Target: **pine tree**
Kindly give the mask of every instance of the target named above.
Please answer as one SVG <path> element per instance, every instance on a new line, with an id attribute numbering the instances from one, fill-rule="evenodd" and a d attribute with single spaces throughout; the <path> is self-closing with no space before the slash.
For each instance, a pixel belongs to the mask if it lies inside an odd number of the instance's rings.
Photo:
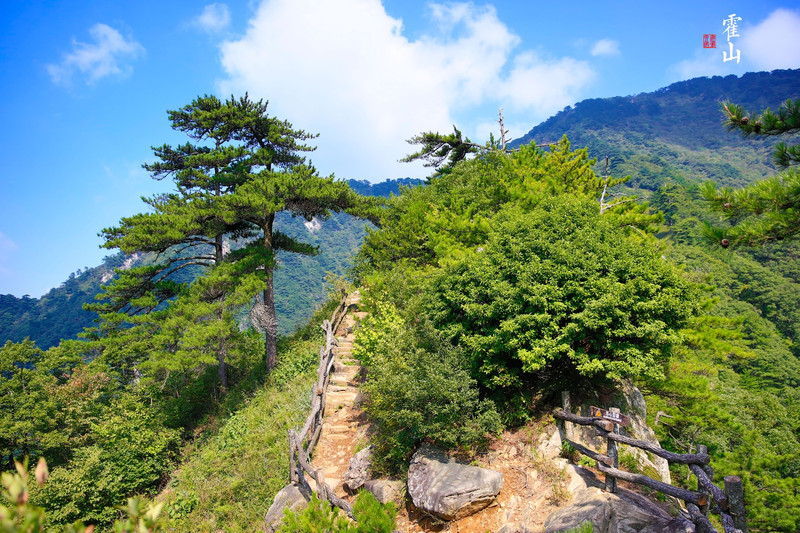
<path id="1" fill-rule="evenodd" d="M 800 145 L 788 146 L 784 141 L 775 146 L 773 161 L 781 173 L 738 190 L 727 187 L 718 188 L 712 183 L 706 183 L 702 192 L 712 208 L 734 224 L 729 230 L 707 226 L 706 233 L 709 238 L 725 247 L 732 245 L 756 246 L 769 241 L 780 240 L 797 235 L 800 231 L 800 175 L 796 167 L 800 162 Z M 741 106 L 728 102 L 723 105 L 726 127 L 731 130 L 738 130 L 745 136 L 766 136 L 789 135 L 800 132 L 800 99 L 784 101 L 776 113 L 768 109 L 754 117 Z"/>
<path id="2" fill-rule="evenodd" d="M 156 179 L 173 178 L 176 192 L 145 199 L 152 212 L 123 218 L 119 226 L 102 230 L 106 248 L 120 248 L 124 253 L 151 252 L 157 254 L 155 263 L 123 272 L 101 297 L 106 303 L 95 306 L 106 322 L 90 334 L 101 337 L 104 326 L 111 335 L 123 331 L 130 336 L 137 327 L 146 352 L 153 353 L 152 343 L 158 339 L 173 347 L 169 353 L 189 347 L 204 354 L 214 342 L 222 387 L 226 388 L 225 359 L 227 341 L 233 334 L 231 309 L 248 303 L 258 291 L 262 293 L 257 323 L 265 332 L 267 365 L 270 370 L 276 363 L 277 321 L 275 317 L 272 276 L 277 249 L 313 255 L 317 250 L 291 239 L 273 228 L 276 213 L 283 211 L 308 218 L 327 215 L 330 209 L 364 209 L 364 205 L 345 183 L 319 177 L 313 167 L 306 165 L 302 153 L 314 150 L 304 142 L 316 137 L 268 114 L 266 101 L 253 101 L 247 96 L 222 102 L 214 96 L 203 96 L 177 111 L 168 112 L 173 128 L 186 134 L 194 141 L 175 147 L 164 145 L 153 149 L 159 161 L 143 165 Z M 180 278 L 190 267 L 205 272 L 204 281 L 187 288 Z M 240 250 L 229 252 L 230 241 L 244 245 Z M 178 320 L 167 320 L 170 308 Z"/>

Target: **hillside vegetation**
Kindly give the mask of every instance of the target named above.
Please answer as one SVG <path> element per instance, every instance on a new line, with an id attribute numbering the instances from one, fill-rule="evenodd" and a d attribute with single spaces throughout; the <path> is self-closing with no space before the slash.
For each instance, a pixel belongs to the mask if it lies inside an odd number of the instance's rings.
<path id="1" fill-rule="evenodd" d="M 685 453 L 707 444 L 716 476 L 743 476 L 751 531 L 800 531 L 800 274 L 800 244 L 790 240 L 751 250 L 724 250 L 703 238 L 703 223 L 726 225 L 706 204 L 696 175 L 672 174 L 686 152 L 655 156 L 655 144 L 613 156 L 638 169 L 652 169 L 652 179 L 638 173 L 634 186 L 650 190 L 649 205 L 623 194 L 618 166 L 610 174 L 591 157 L 592 141 L 575 143 L 559 134 L 547 149 L 528 143 L 509 153 L 491 144 L 430 177 L 426 184 L 404 187 L 380 209 L 302 165 L 297 171 L 310 185 L 302 192 L 322 195 L 328 187 L 379 224 L 368 228 L 350 274 L 364 291 L 370 314 L 358 332 L 356 354 L 368 368 L 364 407 L 375 428 L 376 468 L 385 473 L 401 473 L 415 447 L 424 440 L 465 455 L 480 452 L 502 429 L 520 426 L 558 403 L 560 391 L 570 389 L 575 399 L 612 395 L 620 379 L 630 379 L 647 395 L 649 420 L 665 448 Z M 8 342 L 0 349 L 0 401 L 5 415 L 0 423 L 0 458 L 6 471 L 24 457 L 48 459 L 52 477 L 41 487 L 30 487 L 30 502 L 45 509 L 47 524 L 59 528 L 80 519 L 108 530 L 128 496 L 139 495 L 164 504 L 160 523 L 179 531 L 256 531 L 276 491 L 288 481 L 286 430 L 305 418 L 324 307 L 309 325 L 277 342 L 277 366 L 270 368 L 263 331 L 247 327 L 254 298 L 272 282 L 263 263 L 276 267 L 275 292 L 321 294 L 321 288 L 298 273 L 343 267 L 360 241 L 352 220 L 333 214 L 325 222 L 343 245 L 319 266 L 319 257 L 304 257 L 290 269 L 289 257 L 248 244 L 207 263 L 200 275 L 187 269 L 174 279 L 158 279 L 158 269 L 182 253 L 173 248 L 106 286 L 102 320 L 80 340 L 66 340 L 44 351 L 32 341 Z M 239 157 L 221 173 L 207 168 L 206 180 L 227 175 L 230 198 L 213 198 L 224 215 L 203 232 L 235 238 L 254 231 L 250 202 L 273 201 L 252 195 L 251 188 L 294 172 L 294 167 L 267 171 L 253 161 L 265 155 L 251 143 L 230 150 Z M 677 115 L 683 102 L 715 100 L 726 86 L 791 85 L 796 71 L 729 79 L 693 80 L 661 92 L 675 101 L 661 110 L 683 117 L 684 127 L 670 129 L 663 139 L 690 151 L 692 116 Z M 607 115 L 579 105 L 554 117 L 549 127 L 572 116 L 581 120 L 576 136 L 595 130 L 627 143 L 634 136 L 622 122 L 636 126 L 659 116 L 646 94 L 639 96 L 637 111 L 616 100 L 595 102 Z M 329 246 L 328 235 L 299 225 L 270 227 L 272 240 L 290 252 L 312 253 L 310 245 Z M 124 222 L 192 221 L 203 192 L 163 204 L 154 214 L 125 218 Z M 765 145 L 740 151 L 742 183 L 770 170 Z M 723 163 L 740 164 L 725 148 L 698 148 L 710 158 L 709 174 L 724 173 Z M 236 128 L 219 133 L 234 143 L 255 133 Z M 300 209 L 294 223 L 313 219 L 291 196 L 285 205 Z M 309 309 L 314 300 L 292 297 L 290 306 Z M 672 479 L 687 484 L 687 471 L 676 465 Z M 216 101 L 212 110 L 231 112 L 229 105 Z M 291 191 L 293 180 L 280 181 Z"/>
<path id="2" fill-rule="evenodd" d="M 797 310 L 800 294 L 795 261 L 798 245 L 791 241 L 749 251 L 729 252 L 703 239 L 701 221 L 717 222 L 697 185 L 672 183 L 652 194 L 652 206 L 625 202 L 603 212 L 597 198 L 605 180 L 596 175 L 584 149 L 573 152 L 564 140 L 544 151 L 528 145 L 510 155 L 491 149 L 432 178 L 428 187 L 410 189 L 389 204 L 379 231 L 370 232 L 357 260 L 357 273 L 373 303 L 373 317 L 362 332 L 361 356 L 369 366 L 367 409 L 380 430 L 375 438 L 384 470 L 397 471 L 417 444 L 426 439 L 447 448 L 476 449 L 499 427 L 522 423 L 536 411 L 559 402 L 558 392 L 566 389 L 581 397 L 607 394 L 619 378 L 631 379 L 646 392 L 651 420 L 665 448 L 684 453 L 694 452 L 699 444 L 708 445 L 717 477 L 740 474 L 744 479 L 751 531 L 796 531 L 800 528 L 800 415 L 800 363 L 797 350 Z M 673 479 L 685 484 L 690 477 L 684 467 L 674 467 Z M 654 424 L 658 411 L 669 416 Z"/>
<path id="3" fill-rule="evenodd" d="M 770 153 L 777 140 L 748 139 L 732 134 L 722 127 L 724 117 L 720 111 L 721 103 L 730 100 L 750 109 L 777 108 L 785 99 L 797 96 L 800 85 L 800 70 L 778 70 L 771 72 L 747 73 L 740 77 L 735 76 L 699 78 L 678 82 L 654 92 L 628 96 L 585 100 L 567 108 L 535 127 L 511 144 L 518 147 L 535 140 L 539 145 L 558 141 L 565 133 L 575 146 L 588 147 L 590 157 L 611 159 L 610 171 L 617 176 L 630 175 L 629 187 L 654 191 L 666 183 L 713 180 L 717 184 L 739 187 L 774 174 Z"/>
<path id="4" fill-rule="evenodd" d="M 363 241 L 368 223 L 347 214 L 334 213 L 330 219 L 307 224 L 303 220 L 279 215 L 277 223 L 283 232 L 296 238 L 304 237 L 320 250 L 320 254 L 312 259 L 289 254 L 280 254 L 280 266 L 276 272 L 276 310 L 279 315 L 279 333 L 286 336 L 307 322 L 314 307 L 324 302 L 326 297 L 325 280 L 328 273 L 341 277 L 352 263 L 352 258 Z M 39 347 L 45 350 L 58 344 L 60 340 L 77 339 L 79 333 L 91 325 L 97 316 L 93 311 L 84 310 L 83 306 L 94 302 L 94 297 L 101 292 L 103 285 L 113 278 L 114 269 L 134 265 L 147 264 L 150 259 L 146 254 L 138 256 L 127 265 L 125 256 L 119 253 L 105 258 L 101 265 L 77 270 L 63 283 L 40 298 L 0 295 L 0 342 L 19 342 L 28 337 Z M 367 196 L 388 197 L 399 192 L 399 186 L 418 185 L 421 180 L 404 178 L 386 180 L 376 184 L 354 180 L 347 181 L 354 191 Z M 174 278 L 178 281 L 190 281 L 200 274 L 199 269 Z"/>

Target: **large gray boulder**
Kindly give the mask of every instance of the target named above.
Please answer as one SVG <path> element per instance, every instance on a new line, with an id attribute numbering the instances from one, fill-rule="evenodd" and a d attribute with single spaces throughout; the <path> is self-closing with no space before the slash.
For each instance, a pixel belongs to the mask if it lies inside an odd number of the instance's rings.
<path id="1" fill-rule="evenodd" d="M 354 491 L 363 486 L 370 477 L 372 446 L 370 446 L 358 452 L 350 461 L 349 467 L 342 479 L 344 484 L 350 491 Z"/>
<path id="2" fill-rule="evenodd" d="M 592 522 L 594 533 L 694 533 L 694 525 L 681 516 L 675 518 L 642 496 L 622 489 L 613 494 L 605 492 L 596 487 L 587 487 L 576 494 L 572 504 L 555 512 L 549 516 L 544 525 L 546 533 L 560 533 L 577 527 L 586 522 Z"/>
<path id="3" fill-rule="evenodd" d="M 367 480 L 364 484 L 364 488 L 375 496 L 376 500 L 383 504 L 393 502 L 398 505 L 401 503 L 403 494 L 403 485 L 401 481 L 382 479 Z"/>
<path id="4" fill-rule="evenodd" d="M 273 533 L 279 528 L 284 516 L 284 509 L 288 509 L 293 512 L 298 512 L 304 510 L 308 505 L 308 501 L 299 488 L 295 485 L 291 484 L 280 490 L 276 495 L 272 504 L 265 517 L 265 526 L 264 531 L 267 533 Z"/>
<path id="5" fill-rule="evenodd" d="M 459 519 L 472 514 L 488 506 L 496 497 L 502 487 L 503 479 L 501 473 L 491 470 L 457 463 L 441 450 L 429 444 L 423 444 L 413 456 L 409 467 L 407 484 L 408 492 L 417 508 L 446 520 Z"/>

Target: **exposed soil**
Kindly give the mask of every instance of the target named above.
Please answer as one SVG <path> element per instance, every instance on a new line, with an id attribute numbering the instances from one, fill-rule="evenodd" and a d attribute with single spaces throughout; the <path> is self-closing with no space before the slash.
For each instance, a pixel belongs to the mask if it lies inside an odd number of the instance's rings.
<path id="1" fill-rule="evenodd" d="M 543 458 L 536 453 L 540 431 L 530 425 L 513 431 L 507 431 L 493 442 L 485 453 L 469 460 L 471 464 L 497 470 L 503 475 L 503 486 L 496 500 L 483 511 L 456 521 L 445 522 L 422 512 L 415 508 L 408 497 L 406 504 L 399 509 L 396 528 L 404 533 L 434 532 L 481 533 L 498 531 L 506 524 L 526 524 L 529 531 L 542 531 L 545 520 L 568 496 L 564 482 L 565 476 L 551 461 Z M 363 368 L 351 355 L 354 326 L 366 314 L 350 311 L 338 337 L 337 360 L 328 392 L 322 434 L 312 460 L 315 467 L 322 468 L 327 482 L 338 496 L 352 501 L 353 496 L 347 493 L 341 481 L 349 466 L 349 460 L 367 444 L 368 423 L 359 405 L 360 397 L 358 389 Z M 357 305 L 359 299 L 357 294 L 351 303 Z"/>
<path id="2" fill-rule="evenodd" d="M 558 470 L 551 461 L 537 456 L 534 452 L 539 434 L 532 431 L 530 426 L 511 431 L 506 431 L 492 443 L 488 452 L 470 463 L 498 471 L 503 475 L 503 486 L 496 500 L 487 508 L 473 515 L 451 522 L 443 522 L 423 514 L 410 503 L 398 514 L 398 530 L 406 533 L 431 532 L 479 533 L 499 531 L 506 524 L 526 524 L 529 531 L 542 531 L 545 520 L 559 505 L 559 498 L 567 493 Z"/>

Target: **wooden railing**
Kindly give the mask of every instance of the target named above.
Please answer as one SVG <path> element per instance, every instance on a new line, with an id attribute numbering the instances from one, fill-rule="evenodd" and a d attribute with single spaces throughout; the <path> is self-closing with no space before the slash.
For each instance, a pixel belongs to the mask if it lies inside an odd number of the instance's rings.
<path id="1" fill-rule="evenodd" d="M 639 484 L 684 501 L 691 518 L 696 526 L 698 533 L 718 533 L 708 518 L 709 511 L 719 514 L 725 533 L 747 533 L 746 514 L 744 504 L 742 482 L 738 476 L 729 476 L 724 478 L 725 491 L 712 482 L 714 471 L 709 465 L 710 459 L 705 446 L 698 446 L 698 453 L 690 454 L 679 454 L 667 451 L 650 442 L 635 439 L 619 434 L 617 423 L 597 417 L 582 417 L 563 409 L 555 409 L 552 415 L 560 421 L 562 440 L 579 452 L 597 462 L 597 469 L 606 475 L 606 491 L 615 492 L 617 479 Z M 674 486 L 644 475 L 623 471 L 618 468 L 617 443 L 639 448 L 665 459 L 669 462 L 687 465 L 698 481 L 698 490 L 694 491 Z M 594 427 L 598 435 L 606 438 L 608 443 L 607 454 L 598 453 L 572 440 L 565 422 Z M 564 397 L 565 407 L 569 405 L 567 396 Z"/>
<path id="2" fill-rule="evenodd" d="M 350 504 L 335 495 L 332 488 L 326 483 L 322 469 L 315 468 L 309 460 L 321 434 L 326 401 L 327 387 L 334 364 L 334 348 L 337 344 L 335 333 L 347 314 L 347 295 L 343 292 L 343 298 L 333 313 L 330 320 L 324 320 L 322 326 L 326 336 L 325 345 L 320 347 L 319 358 L 318 377 L 312 388 L 312 398 L 311 411 L 299 433 L 292 429 L 289 430 L 290 466 L 290 482 L 305 488 L 310 494 L 311 488 L 305 477 L 306 472 L 315 482 L 318 498 L 328 500 L 331 504 L 340 508 L 353 519 L 353 510 Z"/>

